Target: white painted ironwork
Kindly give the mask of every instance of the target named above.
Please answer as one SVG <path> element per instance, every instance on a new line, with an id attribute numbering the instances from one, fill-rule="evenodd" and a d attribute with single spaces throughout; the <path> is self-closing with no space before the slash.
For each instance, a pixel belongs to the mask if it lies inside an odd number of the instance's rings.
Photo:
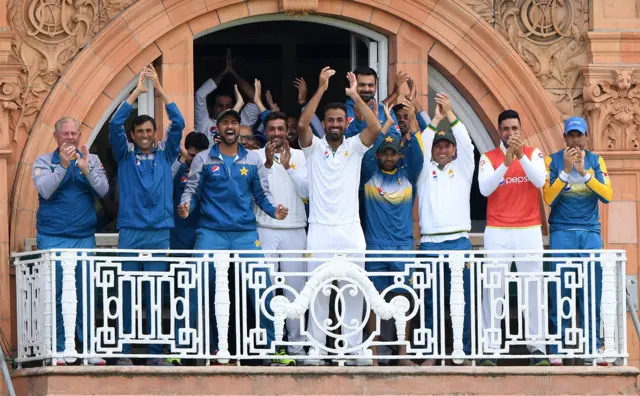
<path id="1" fill-rule="evenodd" d="M 542 357 L 519 349 L 530 344 L 544 345 L 546 357 L 592 359 L 598 357 L 627 364 L 625 251 L 553 251 L 556 257 L 547 257 L 552 251 L 518 252 L 515 262 L 537 259 L 547 263 L 556 262 L 556 270 L 518 273 L 495 256 L 495 251 L 489 259 L 484 251 L 425 252 L 375 251 L 375 258 L 362 258 L 364 252 L 285 252 L 277 261 L 324 262 L 312 272 L 282 272 L 267 252 L 245 251 L 140 251 L 107 249 L 85 250 L 68 249 L 15 254 L 18 327 L 18 363 L 45 360 L 54 364 L 58 358 L 72 363 L 75 359 L 137 357 L 146 358 L 217 359 L 221 362 L 279 358 L 277 350 L 295 345 L 309 348 L 311 356 L 290 356 L 294 359 L 330 359 L 342 362 L 357 359 L 445 359 L 458 364 L 467 359 L 514 359 Z M 556 314 L 570 323 L 564 331 L 552 331 L 549 300 L 550 286 L 561 283 L 568 289 L 568 296 L 557 300 L 570 308 Z M 596 326 L 595 289 L 601 287 L 602 353 L 597 352 L 592 330 L 579 324 L 580 311 L 584 306 L 584 322 Z M 56 351 L 56 265 L 62 268 L 61 291 L 64 351 Z M 406 262 L 403 272 L 368 272 L 363 269 L 364 262 Z M 319 320 L 314 311 L 315 298 L 333 295 L 334 301 L 329 307 L 332 318 Z M 303 341 L 287 341 L 285 329 L 286 321 L 299 321 Z M 377 316 L 375 330 L 363 337 L 361 343 L 351 344 L 351 335 L 363 331 L 372 312 Z M 335 342 L 324 345 L 313 338 L 308 326 L 311 321 Z M 382 346 L 407 348 L 404 355 L 373 354 Z M 165 262 L 167 271 L 143 271 L 140 263 Z M 465 353 L 464 326 L 465 312 L 470 316 L 470 349 Z M 504 298 L 486 291 L 499 284 L 515 293 Z M 363 312 L 359 319 L 347 318 L 346 309 L 362 297 L 361 306 L 349 307 Z M 76 272 L 84 268 L 80 300 L 76 298 Z M 292 278 L 304 278 L 305 287 L 299 292 L 289 285 Z M 530 288 L 536 288 L 539 304 L 526 304 Z M 164 351 L 158 355 L 147 354 L 146 345 L 162 345 Z M 377 291 L 371 277 L 386 279 L 388 287 Z M 124 289 L 131 289 L 131 310 L 126 310 Z M 131 332 L 126 332 L 123 323 L 125 312 L 130 312 Z M 535 331 L 530 330 L 526 320 L 534 314 L 538 319 Z M 492 298 L 491 310 L 483 311 L 482 298 Z M 602 267 L 602 282 L 596 285 L 596 266 Z M 494 320 L 488 328 L 482 320 L 487 311 Z M 384 332 L 384 321 L 392 321 L 391 335 Z M 76 329 L 76 315 L 83 317 L 83 329 Z M 558 346 L 558 355 L 549 354 L 549 346 Z M 127 344 L 134 346 L 132 353 L 124 353 L 123 348 Z M 143 304 L 147 288 L 150 310 Z M 470 288 L 470 301 L 465 301 L 465 289 Z M 83 340 L 76 348 L 76 336 L 81 333 Z M 464 282 L 466 270 L 471 280 L 467 286 Z M 433 296 L 431 305 L 425 302 L 428 295 Z M 144 323 L 150 323 L 150 333 L 145 330 Z M 561 272 L 570 267 L 576 272 Z M 427 326 L 428 317 L 434 325 Z"/>

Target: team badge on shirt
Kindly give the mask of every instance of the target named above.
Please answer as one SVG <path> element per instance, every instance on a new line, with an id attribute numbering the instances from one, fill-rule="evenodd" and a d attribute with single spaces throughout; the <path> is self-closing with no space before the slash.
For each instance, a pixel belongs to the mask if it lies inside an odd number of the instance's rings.
<path id="1" fill-rule="evenodd" d="M 448 174 L 450 178 L 453 178 L 454 177 L 454 173 L 453 169 L 449 169 Z"/>
<path id="2" fill-rule="evenodd" d="M 486 163 L 484 159 L 482 159 L 479 164 L 480 167 L 484 166 L 485 162 Z"/>

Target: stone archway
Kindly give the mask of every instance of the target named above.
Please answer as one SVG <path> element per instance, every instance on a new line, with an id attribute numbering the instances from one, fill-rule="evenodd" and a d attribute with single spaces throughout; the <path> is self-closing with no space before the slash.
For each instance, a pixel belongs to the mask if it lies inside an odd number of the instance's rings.
<path id="1" fill-rule="evenodd" d="M 64 71 L 42 108 L 22 153 L 13 188 L 10 239 L 12 250 L 20 250 L 23 239 L 34 235 L 37 194 L 31 180 L 31 166 L 38 155 L 54 148 L 52 132 L 55 120 L 68 114 L 83 121 L 82 134 L 85 141 L 115 96 L 142 66 L 162 56 L 164 86 L 179 105 L 188 121 L 193 119 L 193 96 L 192 45 L 193 37 L 213 26 L 249 16 L 282 12 L 278 0 L 225 1 L 221 2 L 197 0 L 140 0 L 124 11 L 101 30 Z M 416 68 L 425 95 L 427 82 L 426 64 L 428 59 L 462 91 L 486 125 L 493 125 L 498 113 L 505 108 L 513 108 L 519 111 L 530 143 L 548 152 L 561 148 L 560 115 L 533 74 L 508 43 L 483 20 L 458 0 L 445 1 L 425 0 L 418 3 L 410 0 L 395 0 L 387 5 L 376 2 L 363 3 L 344 0 L 319 0 L 316 13 L 346 19 L 371 26 L 391 37 L 390 76 L 399 68 Z"/>

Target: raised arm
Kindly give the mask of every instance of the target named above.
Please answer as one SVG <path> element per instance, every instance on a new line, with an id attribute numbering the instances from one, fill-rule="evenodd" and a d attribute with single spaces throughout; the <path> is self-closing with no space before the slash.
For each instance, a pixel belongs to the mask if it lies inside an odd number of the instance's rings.
<path id="1" fill-rule="evenodd" d="M 145 86 L 145 80 L 150 71 L 146 66 L 140 73 L 136 87 L 125 101 L 120 105 L 111 119 L 109 125 L 109 137 L 112 148 L 114 159 L 119 162 L 123 160 L 129 151 L 129 145 L 124 127 L 124 124 L 128 118 L 133 108 L 132 105 L 140 94 L 148 92 Z"/>
<path id="2" fill-rule="evenodd" d="M 409 80 L 409 74 L 404 72 L 399 71 L 396 77 L 395 83 L 394 84 L 394 88 L 391 94 L 387 98 L 383 100 L 383 104 L 391 106 L 396 102 L 399 96 L 402 85 Z"/>
<path id="3" fill-rule="evenodd" d="M 176 104 L 168 96 L 165 92 L 160 82 L 157 74 L 152 65 L 149 65 L 149 71 L 148 76 L 152 82 L 155 90 L 159 95 L 164 103 L 170 123 L 163 139 L 159 144 L 159 148 L 164 151 L 170 164 L 172 164 L 178 157 L 180 153 L 182 134 L 185 127 L 185 121 Z"/>
<path id="4" fill-rule="evenodd" d="M 313 139 L 313 133 L 311 129 L 310 124 L 316 111 L 322 97 L 328 88 L 330 78 L 335 74 L 335 70 L 333 70 L 328 66 L 323 68 L 320 74 L 318 88 L 317 90 L 301 114 L 298 125 L 299 127 L 299 142 L 301 147 L 304 148 L 311 146 Z"/>
<path id="5" fill-rule="evenodd" d="M 357 92 L 357 82 L 355 74 L 352 72 L 348 72 L 347 77 L 350 86 L 344 90 L 346 95 L 353 100 L 356 111 L 361 115 L 362 115 L 367 126 L 359 135 L 361 141 L 365 146 L 370 147 L 376 140 L 381 131 L 381 126 L 376 115 L 363 100 Z"/>
<path id="6" fill-rule="evenodd" d="M 309 196 L 308 178 L 306 164 L 306 157 L 301 153 L 293 160 L 296 162 L 292 162 L 292 152 L 288 142 L 285 140 L 283 150 L 280 156 L 280 160 L 282 165 L 287 172 L 294 186 L 296 193 L 303 198 L 308 198 Z"/>

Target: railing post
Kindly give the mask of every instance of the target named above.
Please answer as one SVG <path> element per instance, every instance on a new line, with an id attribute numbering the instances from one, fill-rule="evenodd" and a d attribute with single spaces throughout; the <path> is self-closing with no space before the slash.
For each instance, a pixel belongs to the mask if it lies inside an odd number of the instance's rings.
<path id="1" fill-rule="evenodd" d="M 78 303 L 77 298 L 76 282 L 75 281 L 76 277 L 77 253 L 65 252 L 61 252 L 61 262 L 63 274 L 62 283 L 62 296 L 61 301 L 63 322 L 64 326 L 65 342 L 65 355 L 72 356 L 76 354 L 75 345 L 76 320 Z M 66 362 L 74 362 L 77 358 L 65 358 Z"/>
<path id="2" fill-rule="evenodd" d="M 218 333 L 218 351 L 217 356 L 220 363 L 225 364 L 229 362 L 230 353 L 229 348 L 228 336 L 230 312 L 230 294 L 228 280 L 228 271 L 230 267 L 230 253 L 216 253 L 213 258 L 214 262 L 215 276 L 215 298 L 214 302 L 216 322 Z"/>
<path id="3" fill-rule="evenodd" d="M 53 304 L 54 299 L 53 276 L 52 270 L 54 267 L 55 263 L 52 259 L 52 255 L 50 252 L 46 252 L 41 255 L 42 265 L 42 275 L 36 282 L 43 291 L 43 309 L 44 325 L 45 357 L 49 357 L 53 352 L 53 339 L 55 332 L 55 326 L 53 326 L 53 318 L 55 318 L 55 304 Z M 32 293 L 30 302 L 33 310 L 33 304 L 37 303 L 34 300 L 35 297 Z M 35 272 L 35 267 L 31 269 Z M 32 326 L 33 324 L 33 316 L 32 318 Z"/>
<path id="4" fill-rule="evenodd" d="M 287 305 L 291 302 L 284 296 L 275 296 L 272 300 L 270 306 L 274 314 L 275 319 L 274 322 L 274 326 L 275 342 L 282 342 L 284 334 L 284 328 L 285 324 Z"/>
<path id="5" fill-rule="evenodd" d="M 602 291 L 601 314 L 604 330 L 604 344 L 605 348 L 603 354 L 606 361 L 612 363 L 615 359 L 617 345 L 615 342 L 616 322 L 617 300 L 615 271 L 616 259 L 615 252 L 604 252 L 601 257 L 602 275 Z M 612 356 L 609 358 L 606 356 Z"/>
<path id="6" fill-rule="evenodd" d="M 450 312 L 453 334 L 453 351 L 452 355 L 454 363 L 459 364 L 463 362 L 465 355 L 463 349 L 463 333 L 465 305 L 463 279 L 463 271 L 465 263 L 465 254 L 460 252 L 455 252 L 449 255 L 449 262 L 451 278 L 450 307 Z"/>

